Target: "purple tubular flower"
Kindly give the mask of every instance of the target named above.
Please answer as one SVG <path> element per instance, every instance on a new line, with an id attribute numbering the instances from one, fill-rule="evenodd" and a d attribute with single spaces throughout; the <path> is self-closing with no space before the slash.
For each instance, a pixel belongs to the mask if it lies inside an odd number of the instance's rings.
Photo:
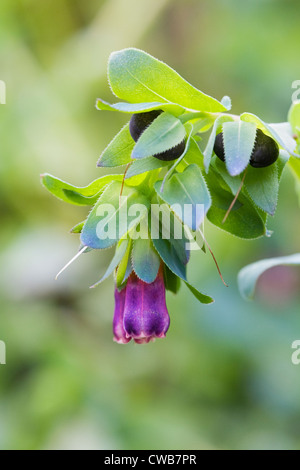
<path id="1" fill-rule="evenodd" d="M 170 320 L 166 305 L 164 280 L 162 267 L 160 268 L 156 280 L 152 283 L 148 284 L 139 279 L 134 273 L 129 277 L 126 288 L 116 294 L 116 307 L 114 321 L 114 339 L 120 343 L 125 343 L 133 339 L 137 344 L 147 343 L 156 339 L 154 338 L 164 338 L 169 327 Z M 122 292 L 125 298 L 123 314 L 121 311 L 122 305 L 122 299 L 120 295 Z"/>
<path id="2" fill-rule="evenodd" d="M 126 289 L 119 291 L 115 288 L 115 308 L 113 321 L 113 325 L 114 341 L 121 344 L 125 344 L 129 342 L 132 338 L 128 338 L 124 329 L 123 322 Z"/>

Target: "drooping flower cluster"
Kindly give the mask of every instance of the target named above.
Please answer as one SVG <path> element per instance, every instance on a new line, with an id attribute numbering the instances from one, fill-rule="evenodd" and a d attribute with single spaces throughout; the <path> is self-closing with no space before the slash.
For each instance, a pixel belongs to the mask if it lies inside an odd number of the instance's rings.
<path id="1" fill-rule="evenodd" d="M 114 273 L 116 286 L 113 326 L 114 340 L 122 345 L 133 339 L 138 345 L 166 336 L 170 322 L 165 295 L 167 289 L 176 294 L 182 280 L 201 303 L 208 304 L 213 302 L 212 298 L 202 293 L 187 281 L 186 268 L 192 250 L 201 249 L 204 242 L 210 251 L 202 230 L 205 217 L 217 227 L 242 239 L 253 239 L 269 234 L 267 227 L 268 215 L 274 215 L 277 204 L 280 178 L 290 155 L 298 157 L 300 137 L 300 102 L 293 105 L 289 114 L 289 123 L 277 126 L 265 123 L 257 116 L 247 113 L 237 116 L 227 113 L 231 106 L 230 98 L 226 97 L 219 101 L 192 86 L 170 67 L 141 50 L 130 48 L 111 54 L 108 64 L 108 78 L 112 92 L 123 101 L 112 105 L 98 98 L 96 106 L 98 110 L 116 111 L 132 115 L 130 120 L 103 151 L 97 163 L 97 167 L 110 168 L 126 166 L 125 170 L 98 178 L 86 187 L 76 187 L 47 174 L 42 176 L 43 185 L 57 197 L 71 204 L 93 206 L 86 220 L 73 228 L 72 233 L 80 233 L 81 249 L 74 259 L 84 252 L 116 246 L 115 254 L 104 276 L 95 286 Z M 299 175 L 299 157 L 289 162 L 296 175 Z M 200 148 L 203 132 L 210 132 L 205 148 Z M 164 230 L 170 221 L 174 222 L 173 228 L 165 237 Z M 148 237 L 133 237 L 133 233 L 147 233 Z M 154 231 L 154 220 L 159 220 Z M 160 211 L 164 221 L 160 222 Z"/>

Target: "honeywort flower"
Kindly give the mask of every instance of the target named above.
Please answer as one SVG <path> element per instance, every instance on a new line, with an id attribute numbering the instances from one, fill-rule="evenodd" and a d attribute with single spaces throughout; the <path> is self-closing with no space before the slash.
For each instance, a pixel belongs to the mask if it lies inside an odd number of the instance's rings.
<path id="1" fill-rule="evenodd" d="M 121 291 L 115 290 L 115 310 L 113 324 L 114 341 L 124 344 L 127 343 L 132 339 L 138 344 L 147 343 L 156 339 L 154 338 L 164 338 L 169 327 L 170 321 L 165 298 L 165 289 L 163 271 L 160 267 L 157 277 L 154 282 L 149 284 L 142 281 L 133 273 L 129 277 L 126 287 Z"/>

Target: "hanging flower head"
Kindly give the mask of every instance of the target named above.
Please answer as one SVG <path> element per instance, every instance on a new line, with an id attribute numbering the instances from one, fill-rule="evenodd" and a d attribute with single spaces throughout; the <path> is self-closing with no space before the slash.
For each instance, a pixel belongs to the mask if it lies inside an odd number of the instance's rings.
<path id="1" fill-rule="evenodd" d="M 292 107 L 289 118 L 296 140 L 291 139 L 286 132 L 279 136 L 272 126 L 265 123 L 258 117 L 248 113 L 238 116 L 226 114 L 231 105 L 229 97 L 224 97 L 221 102 L 195 88 L 164 63 L 138 49 L 130 48 L 111 54 L 108 65 L 108 78 L 112 92 L 123 101 L 112 105 L 100 99 L 96 103 L 97 110 L 116 111 L 133 115 L 130 120 L 103 151 L 97 163 L 98 167 L 111 168 L 127 166 L 118 174 L 104 175 L 85 187 L 76 187 L 47 174 L 42 176 L 43 185 L 57 197 L 72 204 L 92 206 L 87 219 L 73 228 L 72 233 L 80 233 L 81 249 L 74 259 L 84 252 L 116 246 L 115 255 L 100 282 L 115 273 L 115 310 L 113 322 L 114 341 L 127 344 L 132 338 L 136 343 L 148 343 L 156 338 L 165 337 L 170 321 L 165 298 L 166 289 L 176 294 L 182 280 L 201 303 L 209 304 L 214 300 L 187 282 L 186 271 L 190 251 L 202 248 L 203 242 L 211 250 L 205 239 L 202 228 L 206 216 L 214 225 L 240 238 L 253 239 L 269 234 L 266 227 L 267 215 L 273 215 L 276 208 L 280 177 L 287 159 L 281 152 L 283 148 L 296 157 L 295 148 L 299 139 L 299 102 Z M 203 132 L 210 132 L 205 149 L 200 150 Z M 172 227 L 166 235 L 163 230 L 171 223 Z"/>
<path id="2" fill-rule="evenodd" d="M 169 328 L 170 320 L 166 304 L 164 279 L 162 266 L 161 267 L 154 282 L 148 283 L 141 280 L 133 273 L 130 276 L 125 287 L 121 291 L 115 290 L 115 311 L 113 323 L 114 340 L 119 343 L 127 343 L 132 339 L 139 344 L 146 343 L 153 341 L 157 338 L 164 338 Z"/>

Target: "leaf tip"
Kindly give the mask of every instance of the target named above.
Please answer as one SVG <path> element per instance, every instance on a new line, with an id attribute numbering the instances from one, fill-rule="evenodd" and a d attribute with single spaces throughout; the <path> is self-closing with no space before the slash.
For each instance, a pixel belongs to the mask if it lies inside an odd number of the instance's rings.
<path id="1" fill-rule="evenodd" d="M 40 174 L 40 180 L 42 184 L 44 184 L 46 177 L 47 179 L 48 174 L 46 173 L 42 173 L 44 174 Z"/>
<path id="2" fill-rule="evenodd" d="M 224 107 L 225 107 L 227 111 L 230 111 L 232 106 L 231 98 L 228 96 L 226 95 L 222 98 L 221 103 Z"/>
<path id="3" fill-rule="evenodd" d="M 139 158 L 137 153 L 135 149 L 135 147 L 132 151 L 131 155 L 131 159 L 134 160 Z"/>

